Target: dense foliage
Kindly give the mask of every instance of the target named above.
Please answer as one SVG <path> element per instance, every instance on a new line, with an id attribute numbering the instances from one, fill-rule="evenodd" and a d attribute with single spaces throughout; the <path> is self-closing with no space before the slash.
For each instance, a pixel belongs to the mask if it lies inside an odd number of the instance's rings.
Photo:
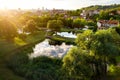
<path id="1" fill-rule="evenodd" d="M 9 40 L 13 40 L 14 37 L 17 36 L 17 29 L 15 25 L 5 18 L 1 18 L 3 19 L 0 19 L 0 36 L 3 38 L 7 39 L 9 42 Z"/>
<path id="2" fill-rule="evenodd" d="M 105 80 L 107 79 L 108 71 L 109 70 L 108 66 L 117 64 L 116 59 L 117 55 L 118 57 L 120 53 L 119 45 L 117 44 L 120 40 L 120 35 L 114 30 L 116 29 L 109 29 L 107 30 L 102 30 L 95 32 L 89 30 L 84 32 L 84 33 L 79 34 L 76 40 L 77 46 L 70 49 L 67 54 L 62 58 L 64 59 L 53 58 L 42 56 L 35 58 L 29 58 L 28 53 L 31 53 L 31 49 L 29 48 L 25 50 L 20 50 L 22 51 L 18 52 L 17 53 L 12 55 L 8 62 L 9 63 L 9 67 L 17 74 L 21 76 L 26 78 L 28 80 L 38 80 L 42 79 L 47 80 Z"/>
<path id="3" fill-rule="evenodd" d="M 104 5 L 106 6 L 102 5 L 104 6 L 100 5 L 91 6 L 84 8 L 81 9 L 90 10 L 96 10 L 96 9 L 100 10 L 104 10 L 115 9 L 120 8 L 120 5 L 118 4 L 114 4 L 112 5 Z"/>
<path id="4" fill-rule="evenodd" d="M 47 80 L 58 80 L 60 76 L 59 74 L 61 73 L 60 70 L 61 72 L 60 68 L 62 63 L 60 59 L 55 58 L 51 58 L 43 56 L 31 59 L 30 59 L 26 53 L 30 52 L 30 50 L 28 49 L 25 51 L 19 52 L 16 54 L 11 56 L 11 60 L 9 62 L 9 67 L 17 74 L 25 78 L 27 79 L 25 80 L 38 80 L 42 79 Z"/>
<path id="5" fill-rule="evenodd" d="M 38 30 L 36 26 L 36 25 L 35 21 L 31 20 L 30 20 L 26 22 L 26 25 L 23 30 L 25 31 L 23 32 L 29 32 L 33 33 L 37 30 Z"/>
<path id="6" fill-rule="evenodd" d="M 82 48 L 81 49 L 86 51 L 90 57 L 88 58 L 91 58 L 90 61 L 89 65 L 91 65 L 94 76 L 93 74 L 93 80 L 102 80 L 106 79 L 107 72 L 108 68 L 107 70 L 107 65 L 112 64 L 116 63 L 115 62 L 115 56 L 118 56 L 120 52 L 119 47 L 113 40 L 113 39 L 116 40 L 118 40 L 114 38 L 116 37 L 113 38 L 113 34 L 112 30 L 110 33 L 109 30 L 103 30 L 99 31 L 95 33 L 94 33 L 91 31 L 87 31 L 82 34 L 78 35 L 77 41 L 78 45 L 78 47 Z M 120 40 L 119 38 L 118 41 Z M 117 36 L 117 33 L 116 34 Z M 119 37 L 120 39 L 120 36 Z"/>
<path id="7" fill-rule="evenodd" d="M 55 31 L 60 31 L 60 30 L 63 26 L 63 22 L 60 20 L 50 20 L 47 24 L 47 28 L 51 30 L 57 32 Z"/>

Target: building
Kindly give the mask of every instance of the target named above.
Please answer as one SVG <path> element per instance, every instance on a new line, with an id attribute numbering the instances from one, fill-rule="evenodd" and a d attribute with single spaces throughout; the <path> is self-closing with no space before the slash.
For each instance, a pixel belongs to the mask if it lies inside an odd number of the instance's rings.
<path id="1" fill-rule="evenodd" d="M 106 29 L 117 26 L 119 25 L 119 21 L 115 20 L 99 20 L 97 23 L 98 28 L 99 30 Z"/>
<path id="2" fill-rule="evenodd" d="M 95 15 L 100 13 L 100 10 L 91 10 L 87 11 L 83 10 L 81 14 L 80 13 L 81 18 L 87 19 L 87 17 Z"/>
<path id="3" fill-rule="evenodd" d="M 117 14 L 120 15 L 120 10 L 117 10 Z"/>

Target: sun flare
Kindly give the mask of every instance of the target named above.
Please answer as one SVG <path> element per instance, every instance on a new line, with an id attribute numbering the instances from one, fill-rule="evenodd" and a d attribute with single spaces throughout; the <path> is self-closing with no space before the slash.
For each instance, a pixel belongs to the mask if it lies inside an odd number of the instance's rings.
<path id="1" fill-rule="evenodd" d="M 97 4 L 104 5 L 113 4 L 118 3 L 116 4 L 120 3 L 120 1 L 118 0 L 97 0 L 99 1 L 93 0 L 0 0 L 0 8 L 5 9 L 3 8 L 12 9 L 16 9 L 20 8 L 25 9 L 31 9 L 42 8 L 42 7 L 50 9 L 56 8 L 59 9 L 77 9 L 79 8 L 88 6 L 93 5 L 99 5 Z"/>

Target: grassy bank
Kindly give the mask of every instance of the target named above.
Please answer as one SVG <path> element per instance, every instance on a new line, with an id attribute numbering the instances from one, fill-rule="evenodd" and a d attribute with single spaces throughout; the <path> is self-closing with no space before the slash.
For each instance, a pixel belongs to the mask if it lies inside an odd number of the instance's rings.
<path id="1" fill-rule="evenodd" d="M 22 49 L 26 49 L 22 47 L 24 47 L 28 48 L 26 46 L 30 47 L 39 42 L 43 41 L 45 38 L 45 31 L 40 31 L 38 32 L 37 32 L 33 34 L 26 36 L 27 37 L 23 40 L 19 39 L 21 38 L 17 38 L 12 42 L 7 42 L 6 40 L 2 39 L 0 39 L 0 80 L 25 80 L 25 79 L 18 76 L 13 73 L 13 71 L 11 71 L 11 70 L 7 68 L 5 60 L 9 58 L 11 56 L 11 52 L 12 53 L 16 51 L 20 51 Z"/>
<path id="2" fill-rule="evenodd" d="M 64 37 L 57 35 L 55 35 L 51 37 L 51 40 L 55 41 L 64 42 L 67 44 L 71 44 L 75 45 L 75 38 L 70 38 Z"/>

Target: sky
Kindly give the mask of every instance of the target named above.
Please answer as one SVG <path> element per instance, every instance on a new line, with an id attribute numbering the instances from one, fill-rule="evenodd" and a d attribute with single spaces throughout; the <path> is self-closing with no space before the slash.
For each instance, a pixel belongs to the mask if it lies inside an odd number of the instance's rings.
<path id="1" fill-rule="evenodd" d="M 116 4 L 120 4 L 120 0 L 0 0 L 0 9 L 5 9 L 3 8 L 12 9 L 19 9 L 17 8 L 26 9 L 35 9 L 40 8 L 41 10 L 43 6 L 45 10 L 46 8 L 49 9 L 54 9 L 52 8 L 59 9 L 79 9 L 83 7 L 86 7 L 92 5 L 105 5 Z"/>

